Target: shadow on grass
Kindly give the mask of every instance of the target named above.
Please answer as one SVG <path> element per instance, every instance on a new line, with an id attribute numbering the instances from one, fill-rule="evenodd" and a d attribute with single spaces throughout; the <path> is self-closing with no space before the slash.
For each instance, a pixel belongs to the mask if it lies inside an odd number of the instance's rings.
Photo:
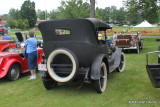
<path id="1" fill-rule="evenodd" d="M 30 75 L 30 72 L 26 72 L 28 73 L 20 74 L 20 78 L 19 76 L 18 80 L 22 80 L 21 79 Z M 15 81 L 8 81 L 6 75 L 5 77 L 0 79 L 0 83 L 13 82 Z M 17 81 L 17 80 L 16 79 L 16 81 Z"/>
<path id="2" fill-rule="evenodd" d="M 97 94 L 97 93 L 94 86 L 94 81 L 90 81 L 92 82 L 88 84 L 87 83 L 83 83 L 83 81 L 81 80 L 76 80 L 78 81 L 73 81 L 66 83 L 58 83 L 58 86 L 56 88 L 49 90 L 45 90 L 47 91 L 50 93 L 54 92 L 53 93 L 53 94 L 56 93 L 63 93 L 65 90 L 65 93 L 76 93 L 74 94 L 78 93 L 82 95 L 87 93 L 87 95 L 90 94 L 95 94 L 93 93 Z M 114 72 L 110 74 L 108 74 L 108 82 L 107 85 L 109 85 L 108 83 L 109 83 L 113 80 L 117 78 L 117 75 L 121 74 L 120 73 L 116 71 L 112 71 Z"/>

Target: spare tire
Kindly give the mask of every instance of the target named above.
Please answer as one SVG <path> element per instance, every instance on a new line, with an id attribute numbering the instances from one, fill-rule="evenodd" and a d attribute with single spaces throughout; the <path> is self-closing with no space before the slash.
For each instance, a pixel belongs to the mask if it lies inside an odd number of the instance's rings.
<path id="1" fill-rule="evenodd" d="M 71 80 L 76 76 L 78 68 L 79 68 L 78 60 L 74 53 L 68 49 L 60 48 L 62 49 L 57 49 L 52 52 L 51 53 L 48 58 L 47 61 L 47 66 L 48 72 L 52 79 L 53 79 L 58 82 L 67 82 Z M 69 71 L 68 74 L 68 75 L 63 76 L 56 74 L 58 73 L 62 72 L 60 73 L 64 74 L 68 71 Z M 55 70 L 60 69 L 58 72 Z M 70 61 L 66 61 L 65 58 L 68 60 Z M 64 70 L 63 71 L 63 72 L 60 71 Z"/>

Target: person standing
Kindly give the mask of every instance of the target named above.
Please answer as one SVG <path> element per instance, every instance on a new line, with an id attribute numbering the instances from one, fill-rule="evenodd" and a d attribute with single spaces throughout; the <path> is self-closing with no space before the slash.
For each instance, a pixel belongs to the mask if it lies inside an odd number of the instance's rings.
<path id="1" fill-rule="evenodd" d="M 117 32 L 114 32 L 113 39 L 112 43 L 114 44 L 112 45 L 116 45 L 117 36 Z"/>
<path id="2" fill-rule="evenodd" d="M 4 37 L 3 40 L 10 40 L 10 38 L 8 34 L 6 33 L 4 33 Z"/>
<path id="3" fill-rule="evenodd" d="M 29 37 L 31 37 L 27 39 L 25 43 L 26 48 L 26 52 L 28 56 L 28 64 L 31 75 L 29 79 L 27 80 L 31 80 L 36 79 L 36 74 L 37 60 L 38 55 L 37 52 L 37 41 L 34 37 L 34 31 L 29 31 Z"/>
<path id="4" fill-rule="evenodd" d="M 115 32 L 114 31 L 113 40 L 116 39 L 117 39 L 117 33 Z"/>

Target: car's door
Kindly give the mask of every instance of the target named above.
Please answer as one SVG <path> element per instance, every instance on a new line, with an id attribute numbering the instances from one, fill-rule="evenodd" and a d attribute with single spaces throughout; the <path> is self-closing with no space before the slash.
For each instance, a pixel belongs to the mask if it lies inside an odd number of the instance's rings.
<path id="1" fill-rule="evenodd" d="M 160 53 L 159 51 L 155 52 L 151 52 L 147 53 L 146 57 L 147 61 L 146 69 L 149 77 L 151 81 L 153 86 L 156 88 L 160 88 L 160 63 L 156 64 L 149 64 L 148 61 L 148 55 L 151 54 L 156 53 Z"/>

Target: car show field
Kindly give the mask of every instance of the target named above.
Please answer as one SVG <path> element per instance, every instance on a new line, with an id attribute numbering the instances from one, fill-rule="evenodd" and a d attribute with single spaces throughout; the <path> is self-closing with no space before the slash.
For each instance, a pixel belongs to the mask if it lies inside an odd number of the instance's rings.
<path id="1" fill-rule="evenodd" d="M 12 0 L 4 0 L 1 2 L 0 17 L 0 107 L 160 107 L 160 0 L 114 0 L 110 1 L 106 0 L 17 0 L 16 2 Z"/>
<path id="2" fill-rule="evenodd" d="M 0 79 L 0 103 L 3 107 L 7 107 L 11 106 L 16 105 L 16 107 L 20 107 L 26 105 L 30 107 L 32 106 L 37 107 L 44 107 L 42 106 L 50 107 L 48 106 L 64 107 L 62 106 L 69 107 L 73 106 L 80 107 L 107 107 L 105 106 L 114 107 L 116 106 L 121 107 L 128 107 L 132 106 L 137 107 L 158 107 L 160 102 L 160 95 L 159 97 L 160 90 L 153 87 L 151 83 L 147 74 L 146 67 L 146 53 L 149 52 L 156 51 L 158 48 L 158 42 L 155 40 L 159 38 L 144 38 L 144 48 L 139 54 L 133 53 L 125 53 L 126 59 L 126 67 L 123 73 L 114 72 L 108 76 L 108 85 L 105 92 L 102 94 L 98 94 L 93 90 L 92 85 L 88 85 L 84 84 L 80 89 L 81 84 L 82 83 L 78 81 L 65 84 L 61 83 L 55 89 L 48 91 L 43 87 L 42 81 L 40 77 L 35 80 L 31 81 L 27 81 L 29 73 L 21 76 L 17 81 L 9 82 L 4 79 Z M 150 63 L 157 63 L 157 56 L 152 55 L 150 59 Z"/>

